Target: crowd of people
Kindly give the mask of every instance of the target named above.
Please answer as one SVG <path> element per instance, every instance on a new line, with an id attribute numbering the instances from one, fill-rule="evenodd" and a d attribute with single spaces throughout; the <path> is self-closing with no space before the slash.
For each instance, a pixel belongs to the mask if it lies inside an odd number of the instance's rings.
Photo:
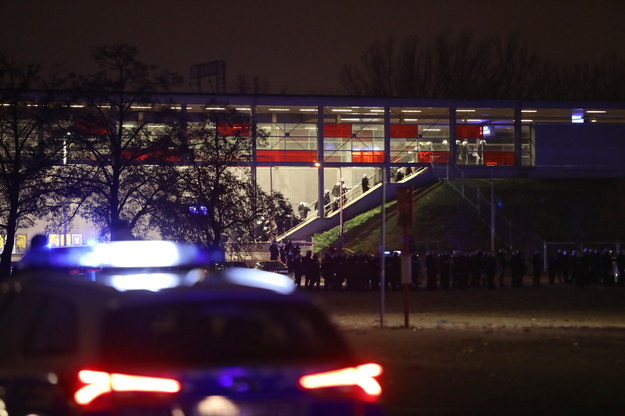
<path id="1" fill-rule="evenodd" d="M 558 250 L 548 255 L 546 263 L 541 252 L 526 253 L 519 251 L 498 250 L 495 254 L 488 251 L 430 251 L 410 255 L 411 271 L 408 284 L 411 290 L 422 289 L 431 290 L 444 289 L 489 288 L 507 287 L 518 288 L 527 285 L 538 287 L 542 285 L 571 284 L 581 287 L 592 285 L 625 286 L 625 253 L 607 250 L 580 250 L 574 251 Z M 349 254 L 331 247 L 320 256 L 308 249 L 304 254 L 299 246 L 288 241 L 284 244 L 272 243 L 271 258 L 282 261 L 287 265 L 296 285 L 312 290 L 379 290 L 381 286 L 380 257 L 360 252 Z M 391 252 L 384 256 L 385 289 L 398 291 L 403 287 L 401 275 L 401 257 L 399 252 Z"/>

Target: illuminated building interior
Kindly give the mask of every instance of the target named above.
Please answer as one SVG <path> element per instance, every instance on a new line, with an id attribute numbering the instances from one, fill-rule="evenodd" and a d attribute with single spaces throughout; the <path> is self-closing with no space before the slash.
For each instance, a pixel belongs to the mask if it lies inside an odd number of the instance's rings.
<path id="1" fill-rule="evenodd" d="M 191 125 L 195 116 L 208 112 L 237 111 L 246 121 L 235 127 L 239 129 L 236 134 L 255 135 L 249 153 L 241 157 L 238 166 L 250 170 L 260 187 L 267 192 L 280 190 L 296 210 L 301 201 L 311 206 L 342 178 L 348 189 L 358 187 L 364 174 L 375 184 L 385 177 L 388 182 L 394 181 L 393 170 L 406 167 L 417 168 L 453 165 L 463 169 L 486 167 L 521 170 L 540 168 L 540 154 L 537 139 L 542 140 L 537 133 L 544 126 L 568 128 L 593 125 L 625 126 L 625 105 L 618 106 L 614 103 L 588 102 L 458 101 L 449 100 L 355 97 L 227 95 L 185 94 L 161 94 L 156 101 L 169 104 L 148 104 L 132 106 L 138 120 L 147 121 L 150 129 L 164 128 L 156 115 L 164 107 L 188 114 Z M 89 239 L 97 237 L 87 224 L 73 224 L 73 231 L 65 238 L 61 234 L 51 239 L 60 245 L 83 243 Z M 26 240 L 41 230 L 42 225 L 18 232 Z M 70 150 L 67 163 L 78 162 L 82 156 L 78 149 Z M 70 106 L 79 109 L 84 105 L 77 103 Z M 231 130 L 220 134 L 234 134 Z M 592 130 L 586 136 L 592 137 Z"/>

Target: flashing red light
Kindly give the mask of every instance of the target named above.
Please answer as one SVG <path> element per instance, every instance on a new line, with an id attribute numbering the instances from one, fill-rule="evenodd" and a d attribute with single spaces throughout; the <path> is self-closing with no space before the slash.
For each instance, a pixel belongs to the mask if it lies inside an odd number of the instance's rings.
<path id="1" fill-rule="evenodd" d="M 139 392 L 162 393 L 177 393 L 182 389 L 179 381 L 173 379 L 122 374 L 88 370 L 81 370 L 78 374 L 79 380 L 86 384 L 78 389 L 74 395 L 75 402 L 80 405 L 89 405 L 97 398 L 105 394 L 113 392 Z"/>
<path id="2" fill-rule="evenodd" d="M 381 375 L 383 370 L 380 364 L 370 363 L 354 367 L 352 367 L 331 371 L 308 375 L 301 377 L 299 381 L 301 387 L 308 390 L 348 386 L 359 386 L 368 396 L 377 397 L 381 395 L 382 389 L 375 377 Z"/>

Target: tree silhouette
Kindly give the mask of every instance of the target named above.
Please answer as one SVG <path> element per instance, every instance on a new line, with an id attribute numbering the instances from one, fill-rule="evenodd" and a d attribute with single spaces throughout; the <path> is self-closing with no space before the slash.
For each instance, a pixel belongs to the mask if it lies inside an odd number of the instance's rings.
<path id="1" fill-rule="evenodd" d="M 179 78 L 170 73 L 158 71 L 156 67 L 143 63 L 136 48 L 125 43 L 94 48 L 92 56 L 99 68 L 98 72 L 79 78 L 76 101 L 84 105 L 73 113 L 74 124 L 69 131 L 72 142 L 72 153 L 82 170 L 82 191 L 89 195 L 82 212 L 84 216 L 103 229 L 103 233 L 111 232 L 111 225 L 125 223 L 133 230 L 141 221 L 145 224 L 149 215 L 154 212 L 156 202 L 169 187 L 164 165 L 177 161 L 174 140 L 169 136 L 167 127 L 175 123 L 178 115 L 167 103 L 158 103 L 153 96 L 154 92 L 167 90 Z"/>
<path id="2" fill-rule="evenodd" d="M 617 55 L 609 55 L 598 61 L 583 64 L 551 61 L 537 54 L 534 48 L 518 34 L 478 38 L 470 32 L 456 33 L 446 32 L 439 35 L 430 43 L 425 43 L 418 37 L 411 37 L 398 41 L 392 38 L 370 45 L 360 58 L 359 62 L 346 64 L 340 71 L 340 79 L 348 93 L 356 95 L 431 98 L 491 99 L 622 99 L 625 95 L 625 61 Z"/>
<path id="3" fill-rule="evenodd" d="M 17 63 L 4 55 L 0 55 L 0 227 L 5 235 L 4 248 L 0 258 L 0 278 L 8 277 L 11 269 L 11 257 L 18 228 L 32 226 L 34 220 L 61 208 L 65 187 L 72 187 L 72 176 L 65 171 L 63 163 L 67 142 L 60 128 L 67 108 L 58 93 L 58 88 L 62 86 L 63 81 L 53 77 L 44 80 L 39 66 Z"/>
<path id="4" fill-rule="evenodd" d="M 171 166 L 169 175 L 176 178 L 175 183 L 159 202 L 159 214 L 152 216 L 151 223 L 159 228 L 164 237 L 209 245 L 223 245 L 227 242 L 238 244 L 244 244 L 252 241 L 255 222 L 262 216 L 288 216 L 283 205 L 276 202 L 274 196 L 264 193 L 254 182 L 250 168 L 243 163 L 250 161 L 253 141 L 262 142 L 265 136 L 262 131 L 254 133 L 249 116 L 230 110 L 222 112 L 216 111 L 205 114 L 189 123 L 186 136 L 180 146 L 184 148 L 185 162 L 183 166 Z"/>

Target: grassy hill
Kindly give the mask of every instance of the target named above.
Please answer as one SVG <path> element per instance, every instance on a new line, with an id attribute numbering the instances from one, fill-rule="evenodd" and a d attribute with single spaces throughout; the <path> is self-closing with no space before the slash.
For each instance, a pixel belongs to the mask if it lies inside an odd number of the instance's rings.
<path id="1" fill-rule="evenodd" d="M 599 242 L 614 243 L 625 238 L 625 179 L 495 179 L 493 183 L 497 216 L 497 230 L 496 247 L 508 247 L 510 234 L 528 231 L 549 242 L 594 243 Z M 479 194 L 482 201 L 480 217 L 475 206 L 468 202 L 446 182 L 442 181 L 422 193 L 414 202 L 414 219 L 410 234 L 419 249 L 454 250 L 490 249 L 490 230 L 489 225 L 491 180 L 475 180 L 464 184 L 465 195 L 475 202 Z M 344 230 L 344 247 L 350 250 L 377 254 L 380 245 L 381 209 L 377 208 L 345 221 Z M 397 224 L 397 214 L 395 201 L 386 205 L 386 250 L 400 250 L 402 246 L 402 230 Z M 316 249 L 332 245 L 338 246 L 339 229 L 335 228 L 313 237 Z"/>

